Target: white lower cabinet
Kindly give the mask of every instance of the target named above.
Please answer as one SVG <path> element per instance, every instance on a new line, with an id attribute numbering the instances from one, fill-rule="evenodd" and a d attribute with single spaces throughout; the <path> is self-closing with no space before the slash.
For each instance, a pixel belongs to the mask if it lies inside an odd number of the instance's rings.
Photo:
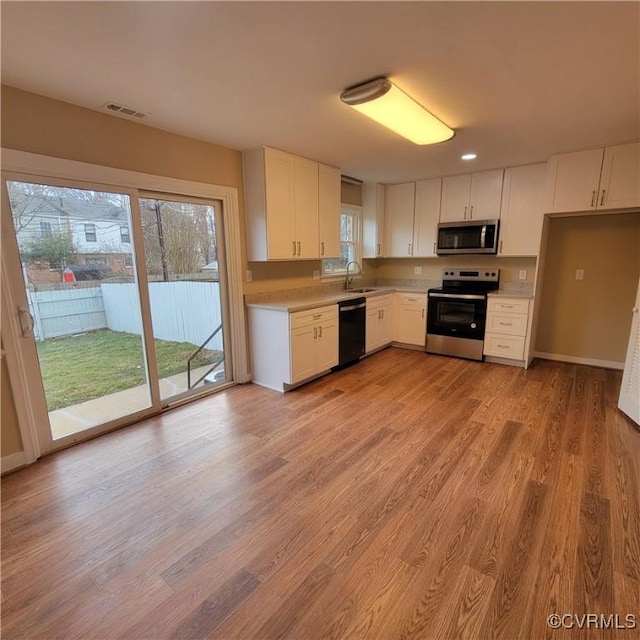
<path id="1" fill-rule="evenodd" d="M 484 348 L 484 356 L 492 356 L 517 361 L 519 365 L 525 358 L 524 354 L 528 325 L 530 300 L 525 298 L 512 298 L 504 296 L 494 297 L 490 295 L 488 300 Z"/>
<path id="2" fill-rule="evenodd" d="M 317 308 L 291 313 L 287 311 L 256 307 L 249 307 L 249 328 L 251 347 L 252 380 L 259 385 L 284 392 L 288 387 L 325 372 L 338 364 L 338 312 L 337 303 Z"/>
<path id="3" fill-rule="evenodd" d="M 393 341 L 398 343 L 417 346 L 424 347 L 426 343 L 426 317 L 427 297 L 426 293 L 421 293 L 417 294 L 411 293 L 397 292 L 392 296 L 394 297 L 393 314 Z"/>
<path id="4" fill-rule="evenodd" d="M 392 334 L 393 296 L 390 294 L 381 296 L 369 297 L 366 302 L 366 354 L 390 344 L 392 340 Z"/>

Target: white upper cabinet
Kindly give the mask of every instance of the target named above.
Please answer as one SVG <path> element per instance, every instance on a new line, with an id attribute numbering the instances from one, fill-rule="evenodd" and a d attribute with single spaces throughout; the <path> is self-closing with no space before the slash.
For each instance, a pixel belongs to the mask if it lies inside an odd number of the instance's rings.
<path id="1" fill-rule="evenodd" d="M 544 200 L 547 165 L 543 163 L 534 165 L 505 169 L 504 184 L 500 217 L 499 246 L 498 256 L 534 256 L 538 254 L 544 216 Z"/>
<path id="2" fill-rule="evenodd" d="M 413 257 L 436 257 L 437 229 L 440 211 L 442 178 L 416 182 L 414 223 L 413 232 Z"/>
<path id="3" fill-rule="evenodd" d="M 552 156 L 549 160 L 547 190 L 547 212 L 554 213 L 620 209 L 640 206 L 640 142 Z"/>
<path id="4" fill-rule="evenodd" d="M 384 232 L 385 210 L 385 186 L 378 183 L 365 183 L 363 186 L 363 258 L 375 258 L 385 256 Z"/>
<path id="5" fill-rule="evenodd" d="M 613 209 L 635 207 L 640 206 L 640 142 L 631 144 L 619 145 L 605 148 L 597 207 L 601 209 Z"/>
<path id="6" fill-rule="evenodd" d="M 385 219 L 386 257 L 408 257 L 413 255 L 413 234 L 415 199 L 415 183 L 407 183 L 387 186 L 385 192 Z"/>
<path id="7" fill-rule="evenodd" d="M 339 169 L 326 165 L 320 164 L 318 168 L 319 186 L 319 252 L 320 258 L 339 258 L 341 252 L 340 231 L 341 178 Z"/>
<path id="8" fill-rule="evenodd" d="M 340 176 L 338 169 L 321 165 L 314 161 L 271 148 L 264 148 L 243 153 L 243 161 L 247 226 L 247 258 L 254 261 L 274 260 L 318 259 L 323 246 L 326 257 L 339 256 Z"/>
<path id="9" fill-rule="evenodd" d="M 296 257 L 300 259 L 310 259 L 319 257 L 319 209 L 318 186 L 319 182 L 318 163 L 294 156 L 294 181 L 293 188 L 294 210 L 294 233 L 296 244 Z"/>
<path id="10" fill-rule="evenodd" d="M 385 203 L 386 243 L 386 257 L 436 257 L 435 246 L 437 238 L 437 226 L 439 218 L 442 179 L 436 179 L 387 186 Z"/>
<path id="11" fill-rule="evenodd" d="M 548 201 L 547 212 L 560 212 L 581 211 L 595 209 L 596 205 L 604 150 L 602 148 L 553 156 L 549 161 L 548 168 Z"/>
<path id="12" fill-rule="evenodd" d="M 440 214 L 440 222 L 450 222 L 474 220 L 497 219 L 500 214 L 504 170 L 500 169 L 442 178 L 442 198 Z"/>

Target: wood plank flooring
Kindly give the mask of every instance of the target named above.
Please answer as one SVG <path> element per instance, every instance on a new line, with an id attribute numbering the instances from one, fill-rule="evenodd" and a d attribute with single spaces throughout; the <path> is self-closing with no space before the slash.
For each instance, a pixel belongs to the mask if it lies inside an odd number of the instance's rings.
<path id="1" fill-rule="evenodd" d="M 165 639 L 448 639 L 640 638 L 640 431 L 615 408 L 621 372 L 537 360 L 528 371 L 389 348 L 349 368 L 283 395 L 251 385 L 235 387 L 212 397 L 48 457 L 2 479 L 2 639 L 160 640 Z M 576 614 L 573 629 L 551 630 L 546 621 L 550 614 Z M 607 629 L 587 628 L 581 614 L 618 615 Z M 637 629 L 617 628 L 630 624 L 626 614 L 635 615 Z"/>

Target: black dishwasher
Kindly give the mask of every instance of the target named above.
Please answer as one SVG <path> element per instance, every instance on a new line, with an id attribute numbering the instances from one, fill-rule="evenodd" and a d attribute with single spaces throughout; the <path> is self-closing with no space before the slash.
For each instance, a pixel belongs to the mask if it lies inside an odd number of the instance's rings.
<path id="1" fill-rule="evenodd" d="M 366 301 L 364 297 L 341 301 L 338 303 L 339 311 L 339 361 L 338 368 L 358 360 L 365 354 Z"/>

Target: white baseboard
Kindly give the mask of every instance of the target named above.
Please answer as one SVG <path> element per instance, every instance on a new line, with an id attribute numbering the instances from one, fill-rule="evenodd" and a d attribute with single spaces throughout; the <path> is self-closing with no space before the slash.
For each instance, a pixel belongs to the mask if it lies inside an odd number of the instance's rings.
<path id="1" fill-rule="evenodd" d="M 3 456 L 0 460 L 0 473 L 4 474 L 26 465 L 27 463 L 25 453 L 22 451 L 7 456 Z"/>
<path id="2" fill-rule="evenodd" d="M 610 369 L 620 370 L 624 370 L 624 362 L 594 359 L 561 354 L 556 354 L 540 352 L 535 352 L 534 355 L 539 358 L 548 360 L 564 362 L 575 364 L 579 364 Z"/>

